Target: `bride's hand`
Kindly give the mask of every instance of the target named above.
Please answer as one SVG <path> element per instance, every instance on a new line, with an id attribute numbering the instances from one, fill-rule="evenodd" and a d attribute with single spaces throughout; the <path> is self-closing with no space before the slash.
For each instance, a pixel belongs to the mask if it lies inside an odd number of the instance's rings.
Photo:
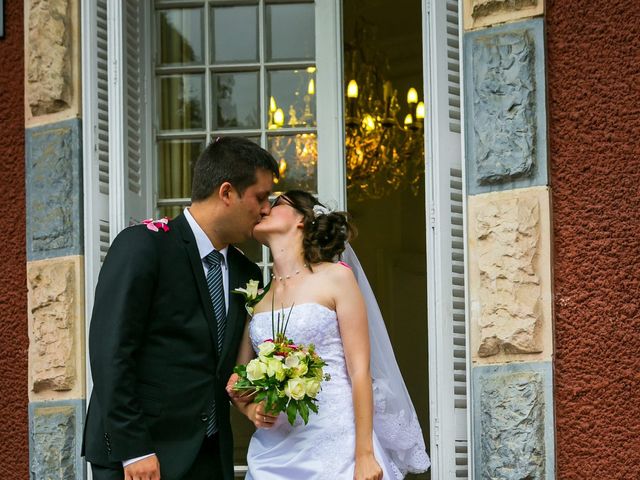
<path id="1" fill-rule="evenodd" d="M 258 428 L 263 428 L 267 429 L 272 427 L 275 423 L 278 417 L 277 415 L 273 415 L 266 412 L 264 402 L 258 403 L 252 403 L 248 405 L 246 411 L 246 415 L 254 424 Z"/>
<path id="2" fill-rule="evenodd" d="M 382 480 L 383 476 L 383 472 L 373 454 L 367 454 L 356 458 L 356 462 L 354 476 L 354 480 Z"/>
<path id="3" fill-rule="evenodd" d="M 225 388 L 225 389 L 230 398 L 235 401 L 240 402 L 246 403 L 252 400 L 254 395 L 253 392 L 249 392 L 240 390 L 235 390 L 234 387 L 235 384 L 239 378 L 238 374 L 234 373 L 230 376 Z"/>

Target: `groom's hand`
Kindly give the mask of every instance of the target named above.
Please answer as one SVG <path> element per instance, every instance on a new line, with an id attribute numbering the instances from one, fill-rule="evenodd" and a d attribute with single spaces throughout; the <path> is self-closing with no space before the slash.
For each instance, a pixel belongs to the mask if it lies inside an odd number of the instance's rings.
<path id="1" fill-rule="evenodd" d="M 125 476 L 123 480 L 160 480 L 160 465 L 156 455 L 152 455 L 136 462 L 128 465 L 124 469 Z"/>

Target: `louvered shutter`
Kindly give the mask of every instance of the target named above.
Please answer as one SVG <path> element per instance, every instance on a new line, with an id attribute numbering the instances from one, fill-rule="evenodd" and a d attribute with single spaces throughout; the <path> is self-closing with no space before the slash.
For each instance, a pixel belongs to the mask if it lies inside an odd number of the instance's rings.
<path id="1" fill-rule="evenodd" d="M 146 95 L 149 90 L 145 83 L 145 39 L 146 3 L 135 0 L 117 0 L 109 2 L 109 24 L 111 29 L 109 33 L 109 103 L 112 107 L 109 119 L 110 130 L 109 141 L 111 180 L 110 212 L 111 238 L 125 227 L 134 224 L 151 215 L 148 170 L 147 140 L 150 136 L 146 129 Z"/>
<path id="2" fill-rule="evenodd" d="M 145 89 L 143 39 L 145 11 L 144 3 L 132 0 L 97 0 L 85 3 L 83 11 L 83 64 L 84 132 L 86 236 L 85 261 L 88 314 L 91 307 L 93 293 L 101 265 L 107 253 L 110 243 L 121 229 L 150 215 L 148 170 L 145 139 L 149 138 L 145 132 L 146 104 Z"/>
<path id="3" fill-rule="evenodd" d="M 467 399 L 467 362 L 465 306 L 464 243 L 464 201 L 461 146 L 461 123 L 458 0 L 427 0 L 425 33 L 427 31 L 428 59 L 425 70 L 431 113 L 429 125 L 427 169 L 429 210 L 428 221 L 428 272 L 430 375 L 430 423 L 431 431 L 432 479 L 469 479 Z"/>
<path id="4" fill-rule="evenodd" d="M 100 269 L 111 243 L 110 202 L 111 183 L 113 174 L 110 167 L 109 144 L 109 128 L 108 50 L 107 0 L 97 0 L 83 4 L 82 14 L 83 110 L 83 160 L 84 182 L 83 186 L 85 222 L 84 234 L 85 238 L 84 260 L 85 272 L 85 313 L 87 333 L 93 306 L 94 292 Z M 92 389 L 92 380 L 90 370 L 87 366 L 86 373 L 87 393 Z"/>
<path id="5" fill-rule="evenodd" d="M 84 187 L 86 216 L 85 235 L 85 262 L 87 301 L 88 312 L 90 312 L 94 290 L 100 267 L 110 245 L 110 209 L 109 204 L 110 182 L 109 148 L 109 108 L 108 85 L 108 51 L 107 0 L 98 0 L 84 10 L 83 60 L 85 64 L 83 84 L 84 88 L 84 126 L 83 130 L 85 183 Z"/>

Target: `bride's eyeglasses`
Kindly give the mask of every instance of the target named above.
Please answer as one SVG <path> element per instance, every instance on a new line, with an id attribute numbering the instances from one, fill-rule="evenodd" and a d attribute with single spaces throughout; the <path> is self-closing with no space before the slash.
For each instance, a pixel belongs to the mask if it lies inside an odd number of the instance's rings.
<path id="1" fill-rule="evenodd" d="M 283 194 L 281 194 L 274 199 L 271 204 L 271 208 L 281 205 L 287 205 L 291 207 L 305 216 L 305 212 L 299 207 L 290 198 Z"/>
<path id="2" fill-rule="evenodd" d="M 281 205 L 285 204 L 297 209 L 292 200 L 287 197 L 287 196 L 283 194 L 278 196 L 273 200 L 271 204 L 271 208 L 273 208 L 279 205 Z"/>

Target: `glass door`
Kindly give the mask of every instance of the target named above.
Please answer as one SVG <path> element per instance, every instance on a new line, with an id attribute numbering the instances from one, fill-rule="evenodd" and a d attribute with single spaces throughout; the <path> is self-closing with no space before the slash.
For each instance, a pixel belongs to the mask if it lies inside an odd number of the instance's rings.
<path id="1" fill-rule="evenodd" d="M 192 167 L 207 143 L 219 136 L 234 135 L 247 137 L 271 152 L 279 163 L 281 178 L 275 186 L 275 193 L 295 188 L 309 191 L 338 208 L 344 204 L 344 186 L 341 150 L 341 81 L 338 1 L 203 0 L 184 3 L 156 0 L 154 4 L 153 71 L 155 95 L 154 110 L 154 137 L 155 205 L 160 216 L 176 217 L 190 203 Z M 246 451 L 253 429 L 249 422 L 234 411 L 232 420 L 235 438 L 236 475 L 243 477 L 246 470 Z M 251 241 L 239 246 L 246 255 L 262 267 L 265 282 L 269 279 L 271 265 L 267 249 Z"/>
<path id="2" fill-rule="evenodd" d="M 422 10 L 420 0 L 397 2 L 391 10 L 387 3 L 374 0 L 343 0 L 345 115 L 345 153 L 347 205 L 360 234 L 353 244 L 380 305 L 399 366 L 415 407 L 427 445 L 429 436 L 428 388 L 425 172 L 424 142 L 425 114 L 423 85 Z M 430 478 L 428 473 L 406 477 L 422 479 Z"/>

